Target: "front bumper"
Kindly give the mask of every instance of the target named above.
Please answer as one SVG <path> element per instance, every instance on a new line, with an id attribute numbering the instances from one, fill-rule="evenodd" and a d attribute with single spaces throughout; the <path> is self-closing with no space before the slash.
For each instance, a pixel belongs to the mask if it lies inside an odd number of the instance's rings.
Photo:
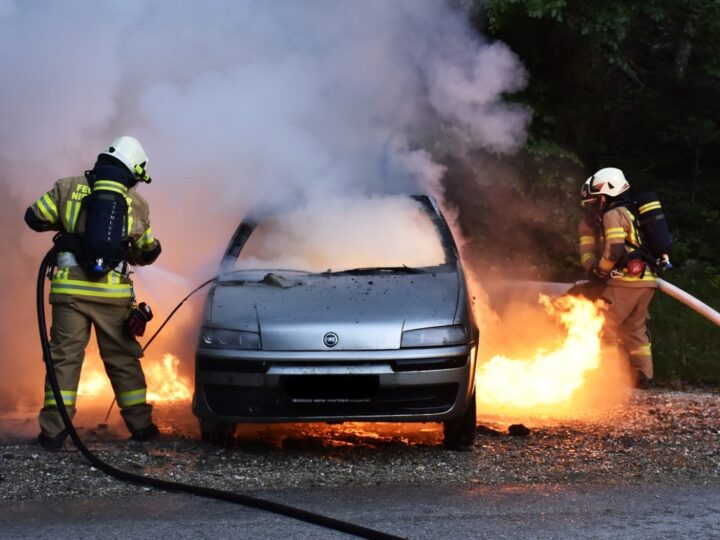
<path id="1" fill-rule="evenodd" d="M 455 346 L 381 351 L 330 351 L 312 352 L 242 351 L 198 348 L 196 358 L 195 395 L 193 401 L 193 413 L 207 424 L 226 422 L 248 423 L 314 421 L 338 422 L 347 421 L 395 421 L 416 422 L 449 420 L 464 413 L 473 390 L 476 350 L 474 346 Z"/>

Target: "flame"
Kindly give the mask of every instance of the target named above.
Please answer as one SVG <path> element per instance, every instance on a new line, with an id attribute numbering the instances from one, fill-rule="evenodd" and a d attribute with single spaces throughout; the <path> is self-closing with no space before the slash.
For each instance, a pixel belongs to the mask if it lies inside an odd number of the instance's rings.
<path id="1" fill-rule="evenodd" d="M 83 371 L 78 388 L 78 396 L 89 397 L 95 397 L 103 395 L 109 391 L 112 393 L 107 375 L 95 369 Z"/>
<path id="2" fill-rule="evenodd" d="M 159 360 L 143 360 L 143 367 L 148 388 L 147 401 L 155 403 L 188 402 L 192 397 L 191 383 L 178 373 L 179 359 L 174 355 L 167 353 Z M 110 402 L 113 398 L 113 392 L 107 375 L 95 367 L 101 363 L 98 354 L 90 354 L 87 362 L 86 369 L 83 370 L 78 389 L 78 395 L 84 397 L 87 401 L 106 400 Z"/>
<path id="3" fill-rule="evenodd" d="M 554 415 L 571 406 L 578 392 L 589 379 L 589 375 L 599 367 L 601 362 L 601 332 L 604 320 L 600 305 L 580 297 L 565 296 L 552 300 L 541 294 L 539 301 L 551 317 L 560 324 L 565 334 L 556 348 L 552 350 L 539 349 L 527 357 L 513 358 L 502 355 L 495 356 L 477 368 L 476 379 L 478 410 L 482 412 L 492 411 L 497 414 L 538 413 Z"/>
<path id="4" fill-rule="evenodd" d="M 301 447 L 305 444 L 311 447 L 320 444 L 325 447 L 375 446 L 385 444 L 401 444 L 410 446 L 421 445 L 438 445 L 442 439 L 442 429 L 439 424 L 371 422 L 347 422 L 342 424 L 310 423 L 254 424 L 241 424 L 235 434 L 236 439 L 243 441 L 261 441 L 270 443 L 280 448 L 290 442 Z"/>
<path id="5" fill-rule="evenodd" d="M 179 375 L 178 368 L 180 361 L 177 357 L 167 352 L 163 357 L 161 362 L 150 363 L 144 367 L 148 386 L 147 400 L 153 402 L 168 402 L 189 401 L 192 397 L 192 392 L 190 383 L 183 377 Z"/>

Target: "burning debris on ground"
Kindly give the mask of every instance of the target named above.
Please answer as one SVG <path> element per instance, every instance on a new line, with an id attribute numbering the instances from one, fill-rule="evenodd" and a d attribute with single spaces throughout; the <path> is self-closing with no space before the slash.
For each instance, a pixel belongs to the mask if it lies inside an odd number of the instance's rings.
<path id="1" fill-rule="evenodd" d="M 529 433 L 521 437 L 507 436 L 510 422 L 482 417 L 477 440 L 470 454 L 443 450 L 439 425 L 353 424 L 334 426 L 310 424 L 243 426 L 236 435 L 235 444 L 229 448 L 213 447 L 200 442 L 195 423 L 185 406 L 159 406 L 156 413 L 164 436 L 150 443 L 129 442 L 117 423 L 104 430 L 97 430 L 94 424 L 81 430 L 81 435 L 102 459 L 127 471 L 233 491 L 318 485 L 327 486 L 392 484 L 475 485 L 586 483 L 621 484 L 625 483 L 720 484 L 720 397 L 717 393 L 697 390 L 683 393 L 666 390 L 633 393 L 627 404 L 608 412 L 602 420 L 576 420 L 522 419 Z M 35 419 L 4 421 L 0 437 L 0 500 L 50 499 L 60 493 L 64 497 L 97 497 L 144 493 L 150 490 L 117 481 L 92 468 L 70 444 L 58 454 L 41 450 L 31 438 Z"/>

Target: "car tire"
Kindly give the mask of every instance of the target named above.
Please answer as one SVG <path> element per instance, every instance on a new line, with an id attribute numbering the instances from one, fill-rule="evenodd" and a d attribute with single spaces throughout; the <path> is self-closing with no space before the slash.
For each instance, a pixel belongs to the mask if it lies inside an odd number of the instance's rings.
<path id="1" fill-rule="evenodd" d="M 462 415 L 454 419 L 443 422 L 443 444 L 445 448 L 457 451 L 471 451 L 475 440 L 476 428 L 476 407 L 475 392 L 473 392 L 466 410 Z"/>
<path id="2" fill-rule="evenodd" d="M 203 441 L 209 444 L 226 447 L 232 444 L 234 435 L 237 425 L 236 423 L 228 422 L 224 422 L 213 424 L 209 424 L 200 420 L 200 426 L 201 436 Z"/>

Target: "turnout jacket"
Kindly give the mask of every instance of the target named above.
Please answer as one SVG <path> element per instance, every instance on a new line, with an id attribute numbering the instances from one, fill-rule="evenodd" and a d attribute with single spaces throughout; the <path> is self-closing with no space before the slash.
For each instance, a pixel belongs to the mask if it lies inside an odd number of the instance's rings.
<path id="1" fill-rule="evenodd" d="M 639 246 L 641 242 L 632 212 L 624 206 L 616 206 L 603 214 L 601 223 L 594 227 L 587 223 L 585 219 L 581 220 L 578 229 L 580 244 L 581 265 L 587 271 L 597 266 L 601 272 L 608 273 L 615 269 L 614 276 L 607 283 L 611 286 L 634 287 L 657 287 L 656 276 L 647 265 L 642 276 L 632 276 L 627 274 L 626 255 L 637 249 L 631 246 Z"/>
<path id="2" fill-rule="evenodd" d="M 71 252 L 59 252 L 57 269 L 52 279 L 50 298 L 50 303 L 67 303 L 79 298 L 97 302 L 122 305 L 127 305 L 134 300 L 133 284 L 126 270 L 127 265 L 122 265 L 99 278 L 91 278 L 79 265 Z M 65 233 L 82 233 L 85 227 L 85 217 L 82 211 L 82 200 L 93 191 L 84 176 L 60 178 L 50 191 L 41 196 L 28 210 L 28 214 L 32 213 L 32 224 L 26 219 L 31 227 L 39 231 L 57 231 Z M 95 185 L 118 192 L 125 196 L 128 208 L 128 230 L 130 245 L 127 262 L 132 265 L 151 264 L 160 253 L 160 245 L 153 235 L 149 219 L 149 207 L 147 201 L 133 188 L 128 189 L 123 183 L 107 180 L 96 180 Z"/>

